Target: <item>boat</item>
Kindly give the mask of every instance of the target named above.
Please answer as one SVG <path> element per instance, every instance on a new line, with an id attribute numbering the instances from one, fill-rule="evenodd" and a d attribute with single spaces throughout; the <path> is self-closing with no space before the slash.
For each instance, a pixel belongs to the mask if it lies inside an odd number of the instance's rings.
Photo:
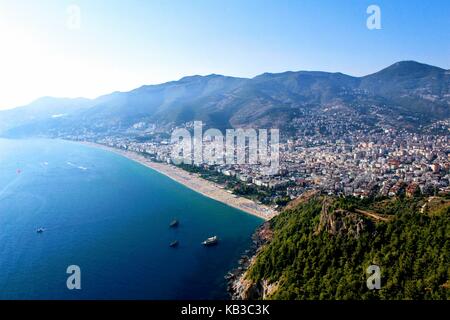
<path id="1" fill-rule="evenodd" d="M 170 223 L 169 227 L 174 228 L 172 227 L 177 227 L 179 223 L 179 221 L 175 219 L 176 220 L 174 220 Z"/>
<path id="2" fill-rule="evenodd" d="M 178 246 L 179 243 L 178 240 L 176 240 L 172 242 L 168 245 L 171 247 L 175 247 Z"/>
<path id="3" fill-rule="evenodd" d="M 45 229 L 41 227 L 37 229 L 36 232 L 38 233 L 42 233 L 46 230 Z"/>
<path id="4" fill-rule="evenodd" d="M 218 240 L 218 237 L 216 236 L 212 236 L 214 237 L 211 237 L 202 242 L 203 245 L 208 246 L 214 245 L 217 244 Z"/>

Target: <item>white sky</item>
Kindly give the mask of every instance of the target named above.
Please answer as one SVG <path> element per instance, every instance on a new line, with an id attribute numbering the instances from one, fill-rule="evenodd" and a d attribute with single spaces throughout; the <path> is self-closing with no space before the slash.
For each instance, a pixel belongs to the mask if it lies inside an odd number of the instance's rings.
<path id="1" fill-rule="evenodd" d="M 3 17 L 0 21 L 0 86 L 1 90 L 0 99 L 0 109 L 9 108 L 27 104 L 38 97 L 45 96 L 76 97 L 81 96 L 91 98 L 108 93 L 113 90 L 130 90 L 145 83 L 139 83 L 140 78 L 128 73 L 127 70 L 121 70 L 109 61 L 93 56 L 84 55 L 79 51 L 72 51 L 59 47 L 54 46 L 48 36 L 19 23 Z M 83 32 L 75 30 L 68 30 L 65 32 Z M 124 86 L 124 82 L 129 84 Z"/>

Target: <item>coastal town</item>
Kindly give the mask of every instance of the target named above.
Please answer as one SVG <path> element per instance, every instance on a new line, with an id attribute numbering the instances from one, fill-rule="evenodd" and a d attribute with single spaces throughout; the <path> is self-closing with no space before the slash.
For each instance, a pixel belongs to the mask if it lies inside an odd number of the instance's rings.
<path id="1" fill-rule="evenodd" d="M 202 163 L 194 165 L 178 167 L 181 171 L 187 170 L 198 177 L 213 181 L 216 187 L 227 190 L 231 194 L 249 198 L 271 210 L 278 211 L 289 201 L 298 197 L 307 191 L 315 190 L 331 195 L 358 197 L 412 195 L 419 193 L 430 195 L 446 193 L 450 190 L 449 183 L 450 158 L 449 135 L 411 132 L 390 127 L 383 130 L 367 132 L 363 130 L 353 130 L 344 134 L 339 131 L 335 134 L 300 135 L 286 138 L 279 143 L 280 159 L 278 169 L 275 175 L 266 175 L 259 164 L 214 164 Z M 64 137 L 71 140 L 91 142 L 118 150 L 133 152 L 151 162 L 173 167 L 172 150 L 173 146 L 169 137 L 162 137 L 158 135 L 97 135 L 91 134 Z"/>
<path id="2" fill-rule="evenodd" d="M 97 300 L 102 313 L 141 312 L 157 318 L 184 320 L 291 319 L 312 316 L 317 318 L 385 316 L 398 304 L 402 316 L 429 314 L 450 297 L 450 0 L 344 1 L 320 0 L 190 0 L 104 1 L 0 0 L 0 227 L 0 301 L 11 303 L 14 314 L 27 309 L 35 314 L 62 313 L 54 306 L 66 302 L 93 305 Z M 71 315 L 81 309 L 67 305 Z M 32 308 L 20 308 L 17 303 L 32 304 Z"/>

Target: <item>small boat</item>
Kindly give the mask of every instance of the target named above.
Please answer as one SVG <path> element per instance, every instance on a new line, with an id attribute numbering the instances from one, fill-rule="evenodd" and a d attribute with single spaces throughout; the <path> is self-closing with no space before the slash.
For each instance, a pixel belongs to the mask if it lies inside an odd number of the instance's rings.
<path id="1" fill-rule="evenodd" d="M 172 227 L 177 227 L 179 223 L 179 221 L 175 219 L 176 220 L 174 220 L 170 223 L 169 227 L 174 228 Z"/>
<path id="2" fill-rule="evenodd" d="M 41 227 L 37 229 L 36 232 L 38 233 L 42 233 L 46 230 L 45 229 Z"/>
<path id="3" fill-rule="evenodd" d="M 202 242 L 203 245 L 208 246 L 214 245 L 218 243 L 218 237 L 216 236 L 212 236 L 214 237 L 211 237 Z"/>
<path id="4" fill-rule="evenodd" d="M 168 245 L 171 247 L 175 247 L 178 246 L 179 243 L 178 240 L 176 240 L 172 242 Z"/>

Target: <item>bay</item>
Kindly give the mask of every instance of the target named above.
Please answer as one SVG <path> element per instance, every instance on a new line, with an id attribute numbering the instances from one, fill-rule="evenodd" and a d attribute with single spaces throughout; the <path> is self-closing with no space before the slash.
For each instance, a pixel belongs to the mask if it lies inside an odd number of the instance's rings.
<path id="1" fill-rule="evenodd" d="M 203 196 L 148 168 L 114 153 L 68 141 L 43 139 L 13 140 L 0 139 L 0 299 L 227 299 L 226 284 L 223 276 L 230 270 L 251 242 L 251 235 L 263 220 Z M 68 290 L 66 286 L 68 265 L 78 265 L 81 270 L 81 290 Z M 200 242 L 216 234 L 220 239 L 219 246 L 203 247 Z M 169 228 L 169 224 L 175 217 L 181 222 L 177 228 Z M 179 241 L 179 247 L 170 248 L 168 244 L 175 240 Z M 44 233 L 35 232 L 38 227 L 46 228 Z"/>

